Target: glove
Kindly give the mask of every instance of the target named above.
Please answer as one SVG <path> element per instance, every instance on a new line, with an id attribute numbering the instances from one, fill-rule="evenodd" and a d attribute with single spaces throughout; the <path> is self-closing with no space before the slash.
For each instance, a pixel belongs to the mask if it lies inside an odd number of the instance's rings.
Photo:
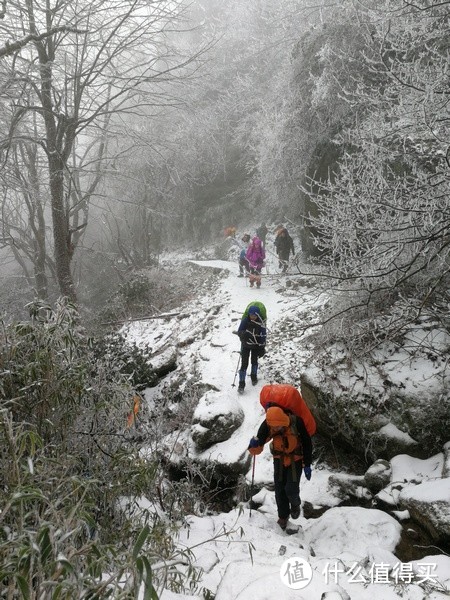
<path id="1" fill-rule="evenodd" d="M 254 437 L 250 440 L 248 448 L 255 448 L 260 446 L 261 445 L 258 438 Z"/>
<path id="2" fill-rule="evenodd" d="M 262 346 L 258 349 L 258 357 L 261 358 L 265 355 L 266 351 L 265 352 L 265 348 L 266 347 Z"/>
<path id="3" fill-rule="evenodd" d="M 311 479 L 311 474 L 312 474 L 310 466 L 305 466 L 304 468 L 304 472 L 305 476 L 308 481 Z"/>

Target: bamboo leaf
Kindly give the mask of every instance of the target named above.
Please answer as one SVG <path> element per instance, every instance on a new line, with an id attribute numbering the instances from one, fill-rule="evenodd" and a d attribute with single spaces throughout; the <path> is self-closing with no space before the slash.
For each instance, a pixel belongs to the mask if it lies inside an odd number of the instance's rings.
<path id="1" fill-rule="evenodd" d="M 29 600 L 30 598 L 30 591 L 28 583 L 25 578 L 19 575 L 16 575 L 16 580 L 21 591 L 24 600 Z"/>
<path id="2" fill-rule="evenodd" d="M 135 560 L 138 556 L 149 534 L 149 528 L 147 524 L 142 530 L 139 535 L 137 539 L 133 548 L 133 557 Z"/>

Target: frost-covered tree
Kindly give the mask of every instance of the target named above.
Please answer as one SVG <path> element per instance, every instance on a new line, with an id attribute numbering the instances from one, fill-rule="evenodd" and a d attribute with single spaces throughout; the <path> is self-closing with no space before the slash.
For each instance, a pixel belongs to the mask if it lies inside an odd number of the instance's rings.
<path id="1" fill-rule="evenodd" d="M 195 47 L 203 38 L 216 40 L 203 58 L 202 67 L 190 85 L 183 88 L 184 110 L 173 111 L 165 121 L 165 148 L 155 156 L 150 153 L 150 143 L 141 158 L 153 170 L 156 188 L 159 179 L 158 170 L 164 173 L 167 179 L 166 191 L 176 206 L 174 213 L 177 217 L 166 221 L 169 239 L 180 240 L 180 233 L 199 244 L 209 238 L 215 238 L 225 225 L 246 221 L 250 216 L 257 219 L 262 218 L 274 196 L 266 180 L 258 179 L 258 155 L 273 137 L 272 121 L 263 128 L 262 124 L 272 112 L 272 102 L 278 102 L 286 91 L 276 83 L 289 59 L 293 45 L 298 39 L 299 32 L 307 30 L 312 18 L 318 19 L 319 9 L 301 9 L 301 4 L 290 0 L 260 2 L 253 0 L 222 2 L 214 0 L 202 0 L 192 5 L 192 21 L 201 24 L 184 44 Z M 155 130 L 148 131 L 148 140 L 155 141 Z"/>
<path id="2" fill-rule="evenodd" d="M 450 196 L 449 159 L 448 55 L 448 5 L 389 3 L 390 11 L 377 7 L 364 13 L 362 32 L 366 40 L 358 54 L 358 62 L 363 65 L 364 77 L 354 71 L 351 89 L 339 80 L 335 64 L 350 56 L 340 47 L 335 47 L 323 55 L 324 72 L 332 73 L 340 88 L 340 95 L 350 107 L 365 107 L 357 112 L 358 119 L 346 125 L 332 140 L 340 149 L 341 157 L 333 173 L 324 181 L 311 178 L 309 195 L 316 207 L 316 214 L 310 220 L 317 232 L 316 243 L 322 254 L 320 262 L 328 277 L 326 285 L 338 293 L 340 300 L 331 318 L 350 312 L 353 319 L 358 306 L 362 316 L 378 315 L 392 305 L 392 316 L 379 324 L 379 337 L 387 332 L 398 331 L 431 306 L 438 318 L 442 318 L 441 308 L 448 303 L 449 265 Z"/>
<path id="3" fill-rule="evenodd" d="M 48 189 L 48 210 L 43 210 L 47 226 L 51 225 L 55 270 L 60 293 L 72 299 L 76 297 L 71 264 L 75 249 L 88 220 L 89 201 L 107 158 L 107 136 L 119 133 L 122 116 L 128 114 L 143 115 L 148 107 L 160 106 L 170 101 L 166 85 L 176 74 L 179 78 L 191 58 L 174 54 L 169 43 L 169 30 L 176 25 L 182 28 L 183 0 L 174 2 L 137 0 L 112 2 L 105 0 L 41 3 L 34 0 L 27 0 L 23 3 L 7 2 L 0 26 L 5 41 L 0 50 L 0 98 L 7 112 L 2 117 L 4 128 L 0 143 L 3 164 L 15 161 L 10 152 L 20 142 L 33 143 L 41 156 L 40 165 L 45 164 L 45 179 L 40 183 Z M 9 201 L 9 191 L 7 187 L 5 203 Z M 13 201 L 18 201 L 16 192 Z M 25 201 L 22 209 L 27 210 Z"/>

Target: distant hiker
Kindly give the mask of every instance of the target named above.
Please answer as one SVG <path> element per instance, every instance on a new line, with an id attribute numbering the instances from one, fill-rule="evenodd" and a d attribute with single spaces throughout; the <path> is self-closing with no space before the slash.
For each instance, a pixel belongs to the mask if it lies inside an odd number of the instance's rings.
<path id="1" fill-rule="evenodd" d="M 250 440 L 248 451 L 254 456 L 261 453 L 265 444 L 271 440 L 270 449 L 273 456 L 275 496 L 278 514 L 278 523 L 284 531 L 287 526 L 289 516 L 296 520 L 300 515 L 301 504 L 300 495 L 300 481 L 303 469 L 306 479 L 311 480 L 312 443 L 311 438 L 307 431 L 302 418 L 293 414 L 287 414 L 280 406 L 270 406 L 266 412 L 266 418 L 260 426 L 256 435 Z"/>
<path id="2" fill-rule="evenodd" d="M 279 261 L 279 268 L 282 268 L 283 273 L 287 271 L 290 252 L 295 256 L 293 240 L 284 226 L 278 232 L 275 241 L 275 245 Z"/>
<path id="3" fill-rule="evenodd" d="M 261 271 L 264 265 L 265 256 L 265 250 L 260 239 L 255 235 L 248 248 L 246 254 L 247 261 L 248 259 L 250 275 L 249 274 L 250 288 L 255 284 L 258 289 L 261 285 Z"/>
<path id="4" fill-rule="evenodd" d="M 250 240 L 250 234 L 246 233 L 242 236 L 240 245 L 240 249 L 239 260 L 238 258 L 239 266 L 239 277 L 243 277 L 245 275 L 249 272 L 249 264 L 247 259 L 246 254 Z"/>
<path id="5" fill-rule="evenodd" d="M 275 232 L 275 237 L 277 237 L 279 233 L 283 228 L 284 230 L 284 225 L 280 224 L 275 228 L 274 234 Z"/>
<path id="6" fill-rule="evenodd" d="M 256 230 L 256 234 L 261 240 L 263 244 L 264 246 L 266 242 L 266 236 L 268 232 L 268 228 L 267 228 L 265 223 L 263 222 L 260 227 Z"/>
<path id="7" fill-rule="evenodd" d="M 250 358 L 251 364 L 251 380 L 253 385 L 257 384 L 258 358 L 265 355 L 266 335 L 266 323 L 267 315 L 265 306 L 260 301 L 254 301 L 248 305 L 243 314 L 237 333 L 241 342 L 241 364 L 239 372 L 239 378 L 238 393 L 244 393 L 247 370 Z"/>
<path id="8" fill-rule="evenodd" d="M 233 226 L 231 226 L 224 229 L 224 233 L 225 237 L 230 237 L 235 238 L 237 229 Z"/>

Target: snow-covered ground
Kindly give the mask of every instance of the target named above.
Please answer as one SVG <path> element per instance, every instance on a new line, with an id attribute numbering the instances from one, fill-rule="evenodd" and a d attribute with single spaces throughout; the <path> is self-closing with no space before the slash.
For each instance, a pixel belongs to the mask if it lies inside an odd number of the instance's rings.
<path id="1" fill-rule="evenodd" d="M 301 480 L 301 500 L 317 507 L 332 507 L 319 518 L 306 520 L 302 515 L 297 519 L 298 533 L 289 536 L 278 528 L 274 494 L 269 488 L 272 481 L 272 461 L 269 450 L 265 450 L 255 461 L 254 482 L 261 491 L 253 498 L 260 508 L 251 510 L 246 503 L 229 512 L 213 516 L 188 516 L 177 543 L 181 549 L 192 549 L 195 566 L 202 570 L 198 588 L 190 595 L 177 594 L 168 590 L 161 590 L 161 600 L 215 597 L 216 600 L 316 599 L 389 600 L 443 599 L 450 596 L 450 557 L 432 551 L 418 561 L 401 563 L 394 553 L 401 534 L 401 526 L 398 520 L 380 510 L 337 506 L 340 501 L 333 487 L 329 485 L 330 470 L 323 464 L 314 464 L 311 481 Z M 199 453 L 188 434 L 178 439 L 180 451 L 205 461 L 234 462 L 245 457 L 248 442 L 265 416 L 259 402 L 259 390 L 269 381 L 263 361 L 279 362 L 281 373 L 288 373 L 294 355 L 297 366 L 308 359 L 308 353 L 286 336 L 285 342 L 272 349 L 270 342 L 270 333 L 284 313 L 297 308 L 298 301 L 285 295 L 276 275 L 276 260 L 269 254 L 268 261 L 269 275 L 264 277 L 261 289 L 250 288 L 247 279 L 237 277 L 237 263 L 225 261 L 196 261 L 200 268 L 223 269 L 220 284 L 206 295 L 204 289 L 194 303 L 182 309 L 183 316 L 176 324 L 165 322 L 136 322 L 124 328 L 130 339 L 172 352 L 171 340 L 178 342 L 178 365 L 188 373 L 194 367 L 211 390 L 197 407 L 194 417 L 199 420 L 223 402 L 232 410 L 243 414 L 242 426 L 228 439 Z M 239 357 L 239 340 L 234 334 L 244 309 L 253 300 L 263 301 L 268 311 L 268 357 L 260 360 L 259 382 L 254 388 L 248 380 L 245 394 L 239 397 L 233 384 Z M 413 488 L 422 480 L 429 486 L 422 492 L 432 498 L 435 481 L 437 497 L 450 496 L 450 478 L 441 479 L 436 467 L 442 456 L 429 461 L 418 461 L 407 456 L 398 456 L 392 463 L 396 481 L 411 482 Z M 161 390 L 154 388 L 145 392 L 150 404 Z M 318 302 L 304 289 L 303 300 L 305 311 L 309 302 Z M 196 338 L 208 320 L 210 324 L 204 337 Z M 252 477 L 252 464 L 246 477 L 249 482 Z"/>

